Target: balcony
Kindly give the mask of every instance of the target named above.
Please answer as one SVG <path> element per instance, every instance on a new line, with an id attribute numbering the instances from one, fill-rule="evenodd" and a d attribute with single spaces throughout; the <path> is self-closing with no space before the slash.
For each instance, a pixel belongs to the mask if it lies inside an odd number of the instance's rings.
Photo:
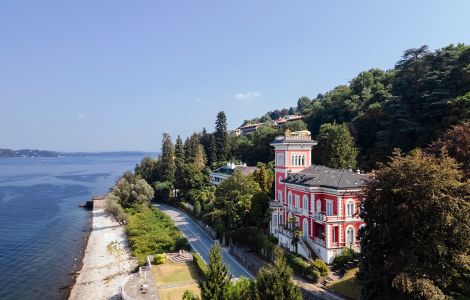
<path id="1" fill-rule="evenodd" d="M 312 214 L 312 217 L 316 220 L 324 222 L 335 222 L 343 220 L 343 218 L 337 215 L 326 215 L 326 214 L 322 212 L 320 213 L 316 212 Z"/>
<path id="2" fill-rule="evenodd" d="M 289 206 L 291 207 L 288 207 L 288 211 L 295 214 L 300 215 L 304 214 L 303 213 L 303 210 L 299 208 L 293 206 Z"/>

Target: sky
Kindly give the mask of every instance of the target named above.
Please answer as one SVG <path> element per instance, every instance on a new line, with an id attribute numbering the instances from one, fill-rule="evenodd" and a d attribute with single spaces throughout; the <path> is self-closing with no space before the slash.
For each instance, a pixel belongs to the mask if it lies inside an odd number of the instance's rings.
<path id="1" fill-rule="evenodd" d="M 360 72 L 372 68 L 391 69 L 405 50 L 426 44 L 434 50 L 452 43 L 470 43 L 470 0 L 396 0 L 392 1 L 370 0 L 289 1 L 267 0 L 202 0 L 132 1 L 110 0 L 50 1 L 0 0 L 0 148 L 27 148 L 66 151 L 160 150 L 162 132 L 168 132 L 174 139 L 179 134 L 184 137 L 205 127 L 212 132 L 217 112 L 226 111 L 229 129 L 235 129 L 246 119 L 262 116 L 265 112 L 295 105 L 300 96 L 314 97 L 340 84 L 345 84 Z"/>

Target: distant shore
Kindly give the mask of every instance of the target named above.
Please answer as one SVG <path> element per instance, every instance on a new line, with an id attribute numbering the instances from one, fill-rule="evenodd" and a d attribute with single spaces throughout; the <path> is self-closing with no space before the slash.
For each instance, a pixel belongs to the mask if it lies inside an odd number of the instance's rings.
<path id="1" fill-rule="evenodd" d="M 137 265 L 137 261 L 131 257 L 124 226 L 121 226 L 101 209 L 93 211 L 92 230 L 89 237 L 83 260 L 83 264 L 75 283 L 71 291 L 69 299 L 74 300 L 103 299 L 119 299 L 120 287 L 128 272 L 132 271 Z M 116 242 L 118 250 L 118 254 L 111 254 L 108 248 L 111 242 Z"/>

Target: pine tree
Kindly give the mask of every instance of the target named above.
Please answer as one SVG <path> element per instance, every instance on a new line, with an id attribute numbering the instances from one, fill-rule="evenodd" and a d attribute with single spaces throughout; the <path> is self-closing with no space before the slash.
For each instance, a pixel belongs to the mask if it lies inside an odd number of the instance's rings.
<path id="1" fill-rule="evenodd" d="M 214 165 L 217 161 L 217 150 L 216 141 L 214 135 L 211 135 L 210 138 L 210 143 L 208 159 L 208 163 L 210 166 Z"/>
<path id="2" fill-rule="evenodd" d="M 159 165 L 159 172 L 160 176 L 159 181 L 163 182 L 167 182 L 174 183 L 175 173 L 174 149 L 174 147 L 170 135 L 164 132 L 162 142 L 162 148 Z"/>
<path id="3" fill-rule="evenodd" d="M 455 161 L 448 157 L 438 158 L 424 154 L 419 149 L 403 157 L 400 152 L 395 152 L 391 162 L 380 168 L 367 186 L 361 216 L 367 224 L 361 234 L 361 252 L 360 277 L 363 283 L 362 299 L 445 299 L 444 294 L 449 295 L 455 292 L 462 292 L 467 284 L 470 267 L 470 228 L 468 224 L 470 217 L 470 183 L 465 180 Z"/>
<path id="4" fill-rule="evenodd" d="M 215 141 L 216 145 L 216 158 L 218 162 L 222 162 L 228 159 L 228 142 L 227 123 L 226 114 L 222 111 L 218 113 L 216 121 Z"/>
<path id="5" fill-rule="evenodd" d="M 211 249 L 209 255 L 209 260 L 208 271 L 204 279 L 200 284 L 201 294 L 202 300 L 220 300 L 224 299 L 230 284 L 230 279 L 227 266 L 223 263 L 222 259 L 221 248 L 219 245 L 214 245 Z"/>
<path id="6" fill-rule="evenodd" d="M 298 300 L 303 299 L 299 288 L 295 286 L 294 282 L 292 280 L 292 269 L 287 264 L 281 249 L 277 246 L 274 247 L 274 265 L 263 266 L 259 271 L 256 277 L 256 288 L 257 298 L 261 300 Z"/>

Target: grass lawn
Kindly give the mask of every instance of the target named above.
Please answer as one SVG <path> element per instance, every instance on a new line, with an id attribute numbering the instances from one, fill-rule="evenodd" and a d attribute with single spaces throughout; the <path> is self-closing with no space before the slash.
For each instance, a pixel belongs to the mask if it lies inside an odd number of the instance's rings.
<path id="1" fill-rule="evenodd" d="M 169 261 L 164 264 L 152 266 L 152 271 L 155 278 L 157 282 L 157 286 L 191 281 L 195 281 L 199 280 L 198 272 L 194 263 L 193 262 L 181 263 L 174 263 Z"/>
<path id="2" fill-rule="evenodd" d="M 200 295 L 198 284 L 199 276 L 197 268 L 194 262 L 178 263 L 174 263 L 168 260 L 166 263 L 159 265 L 152 265 L 151 270 L 155 279 L 160 299 L 162 300 L 181 299 L 185 290 L 192 290 L 196 295 Z"/>
<path id="3" fill-rule="evenodd" d="M 346 274 L 340 279 L 332 284 L 328 285 L 328 288 L 348 297 L 356 300 L 360 300 L 361 288 L 360 284 L 356 277 L 356 273 L 358 272 L 358 268 L 354 268 L 346 272 Z"/>
<path id="4" fill-rule="evenodd" d="M 163 289 L 159 289 L 159 296 L 160 300 L 167 300 L 182 299 L 183 293 L 187 290 L 192 290 L 195 294 L 196 295 L 200 297 L 200 292 L 199 288 L 197 284 L 192 284 L 194 285 L 187 285 L 180 287 L 169 288 Z"/>

